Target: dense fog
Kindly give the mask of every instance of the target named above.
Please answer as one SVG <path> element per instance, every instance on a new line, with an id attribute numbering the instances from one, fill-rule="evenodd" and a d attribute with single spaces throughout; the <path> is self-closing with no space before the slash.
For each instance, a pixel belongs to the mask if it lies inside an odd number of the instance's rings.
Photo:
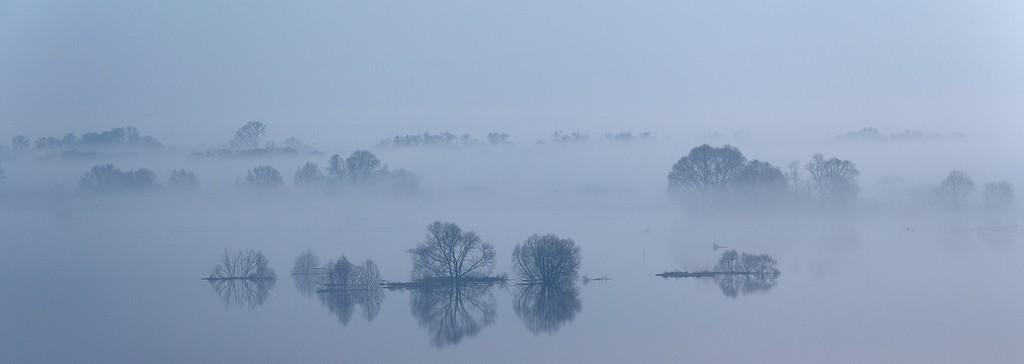
<path id="1" fill-rule="evenodd" d="M 1024 355 L 1023 287 L 1021 202 L 1024 71 L 1020 4 L 1006 1 L 818 2 L 544 2 L 484 3 L 281 2 L 211 3 L 108 0 L 76 3 L 12 0 L 0 5 L 0 363 L 389 362 L 1018 362 Z"/>

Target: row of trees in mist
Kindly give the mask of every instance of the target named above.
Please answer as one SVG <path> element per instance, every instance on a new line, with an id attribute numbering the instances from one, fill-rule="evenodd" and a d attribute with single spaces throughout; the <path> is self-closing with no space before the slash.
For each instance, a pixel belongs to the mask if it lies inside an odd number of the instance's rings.
<path id="1" fill-rule="evenodd" d="M 159 148 L 164 145 L 154 137 L 142 134 L 136 127 L 126 126 L 98 132 L 88 132 L 78 136 L 72 132 L 58 138 L 51 136 L 41 137 L 32 142 L 29 138 L 23 135 L 14 136 L 11 140 L 10 148 L 12 152 L 17 153 L 26 152 L 34 149 L 43 151 L 52 150 L 84 149 L 88 150 L 101 149 L 134 148 Z"/>
<path id="2" fill-rule="evenodd" d="M 802 192 L 811 192 L 823 207 L 847 207 L 855 203 L 859 190 L 859 171 L 853 162 L 833 157 L 828 158 L 816 153 L 802 168 L 799 160 L 790 163 L 786 172 L 771 163 L 757 160 L 748 160 L 739 149 L 728 145 L 715 147 L 706 144 L 694 148 L 674 164 L 668 176 L 668 191 L 684 198 L 689 202 L 702 205 L 759 204 L 776 204 L 798 201 Z M 809 180 L 804 179 L 804 171 L 808 174 Z"/>
<path id="3" fill-rule="evenodd" d="M 976 185 L 972 178 L 962 171 L 953 170 L 941 181 L 935 189 L 937 200 L 946 207 L 955 210 L 965 209 L 971 205 L 976 191 Z M 982 190 L 982 202 L 985 207 L 996 209 L 1008 208 L 1014 204 L 1015 194 L 1013 185 L 1007 181 L 1006 180 L 985 183 Z"/>
<path id="4" fill-rule="evenodd" d="M 299 167 L 292 178 L 296 186 L 306 188 L 351 187 L 358 188 L 384 185 L 393 191 L 406 193 L 415 192 L 419 179 L 412 173 L 403 169 L 393 170 L 382 164 L 376 156 L 367 151 L 355 151 L 347 159 L 336 154 L 329 159 L 326 175 L 315 163 L 309 162 Z M 97 193 L 138 192 L 152 191 L 162 187 L 155 172 L 149 169 L 121 170 L 110 163 L 93 167 L 80 178 L 78 185 L 82 191 Z M 261 165 L 248 170 L 244 178 L 244 185 L 252 188 L 271 189 L 284 186 L 284 178 L 281 172 L 271 166 Z M 195 174 L 186 170 L 173 170 L 167 180 L 166 187 L 171 190 L 184 191 L 193 191 L 198 189 L 199 181 Z M 0 183 L 3 179 L 3 171 L 0 167 Z"/>
<path id="5" fill-rule="evenodd" d="M 241 126 L 233 135 L 226 144 L 214 148 L 206 151 L 193 153 L 193 157 L 203 158 L 216 157 L 256 157 L 282 155 L 319 154 L 316 149 L 304 143 L 299 138 L 291 137 L 285 139 L 281 145 L 273 141 L 264 140 L 267 130 L 267 125 L 259 121 L 250 121 Z"/>
<path id="6" fill-rule="evenodd" d="M 505 145 L 512 144 L 511 136 L 507 133 L 497 132 L 488 133 L 485 141 L 481 141 L 469 134 L 456 134 L 449 132 L 431 133 L 426 132 L 419 134 L 394 135 L 394 137 L 382 140 L 376 146 L 383 148 L 398 148 L 436 146 L 444 146 L 448 147 L 457 146 L 494 145 Z M 591 139 L 588 134 L 577 132 L 569 132 L 555 131 L 548 140 L 540 140 L 535 144 L 574 144 L 587 142 Z M 604 134 L 604 140 L 610 142 L 635 142 L 651 140 L 654 135 L 650 132 L 643 132 L 635 133 L 628 131 Z"/>

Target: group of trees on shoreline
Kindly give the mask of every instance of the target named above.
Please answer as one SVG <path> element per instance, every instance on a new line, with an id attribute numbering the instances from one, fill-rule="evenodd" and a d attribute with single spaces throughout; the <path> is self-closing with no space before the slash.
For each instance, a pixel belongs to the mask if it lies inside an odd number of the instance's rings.
<path id="1" fill-rule="evenodd" d="M 939 202 L 948 209 L 961 210 L 968 208 L 972 203 L 972 199 L 976 186 L 972 178 L 964 172 L 957 170 L 952 170 L 947 175 L 938 185 L 935 189 L 935 194 Z M 1005 209 L 1014 205 L 1015 194 L 1013 185 L 1005 180 L 986 183 L 983 187 L 982 194 L 982 203 L 984 207 L 992 209 Z"/>

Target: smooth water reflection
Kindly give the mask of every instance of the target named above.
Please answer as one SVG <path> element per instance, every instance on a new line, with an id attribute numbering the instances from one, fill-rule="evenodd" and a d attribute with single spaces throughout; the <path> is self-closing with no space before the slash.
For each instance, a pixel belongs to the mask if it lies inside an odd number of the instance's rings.
<path id="1" fill-rule="evenodd" d="M 481 332 L 484 328 L 494 323 L 496 318 L 496 301 L 491 289 L 494 285 L 488 284 L 451 284 L 413 289 L 410 293 L 410 303 L 413 315 L 421 327 L 426 328 L 431 336 L 430 343 L 436 347 L 443 347 L 460 343 L 464 338 L 474 336 Z"/>
<path id="2" fill-rule="evenodd" d="M 515 313 L 525 325 L 529 331 L 535 334 L 552 334 L 558 331 L 563 324 L 571 322 L 582 309 L 582 304 L 577 286 L 571 283 L 548 285 L 521 285 L 514 304 Z"/>

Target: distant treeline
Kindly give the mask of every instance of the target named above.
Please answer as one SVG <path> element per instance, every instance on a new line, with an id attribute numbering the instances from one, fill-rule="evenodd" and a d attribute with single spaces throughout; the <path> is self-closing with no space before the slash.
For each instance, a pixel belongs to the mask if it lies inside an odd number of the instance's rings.
<path id="1" fill-rule="evenodd" d="M 906 141 L 921 141 L 944 140 L 948 139 L 957 140 L 961 140 L 966 138 L 965 133 L 953 133 L 949 135 L 933 132 L 927 132 L 919 130 L 907 130 L 886 134 L 884 134 L 876 128 L 868 127 L 860 130 L 843 133 L 837 136 L 836 139 L 842 141 L 893 141 L 897 142 Z"/>
<path id="2" fill-rule="evenodd" d="M 262 140 L 266 133 L 267 127 L 264 123 L 257 121 L 249 121 L 237 130 L 232 138 L 224 145 L 205 151 L 192 153 L 191 157 L 202 158 L 211 158 L 215 157 L 226 158 L 238 157 L 243 158 L 275 156 L 295 156 L 301 154 L 319 154 L 319 150 L 304 143 L 299 139 L 294 137 L 287 138 L 280 147 L 276 142 Z"/>
<path id="3" fill-rule="evenodd" d="M 13 137 L 11 141 L 11 151 L 16 152 L 21 152 L 33 149 L 46 151 L 59 150 L 69 150 L 82 149 L 86 150 L 128 148 L 160 148 L 164 145 L 152 136 L 143 135 L 137 128 L 130 126 L 98 132 L 90 132 L 77 136 L 73 133 L 69 133 L 60 138 L 51 136 L 38 138 L 32 143 L 27 136 L 20 135 Z"/>

